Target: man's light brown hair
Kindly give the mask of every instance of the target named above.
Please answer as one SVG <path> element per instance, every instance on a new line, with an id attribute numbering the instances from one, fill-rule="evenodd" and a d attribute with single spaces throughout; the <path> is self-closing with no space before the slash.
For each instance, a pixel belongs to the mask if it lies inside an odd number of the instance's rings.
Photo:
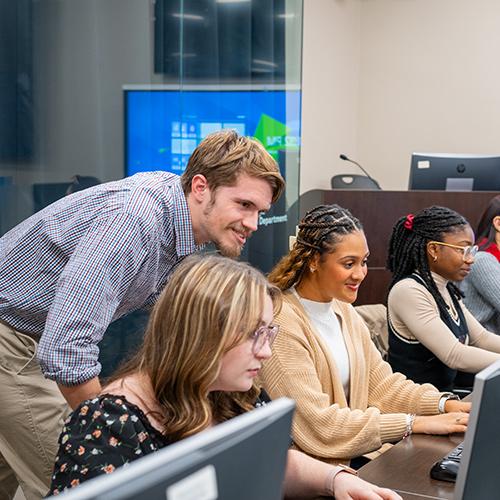
<path id="1" fill-rule="evenodd" d="M 250 137 L 240 136 L 235 130 L 223 130 L 209 135 L 199 144 L 190 157 L 185 171 L 181 177 L 182 188 L 186 196 L 190 193 L 192 180 L 195 175 L 201 174 L 206 178 L 210 188 L 213 192 L 220 186 L 231 186 L 236 184 L 238 176 L 243 173 L 253 177 L 265 180 L 271 186 L 273 194 L 272 203 L 276 202 L 284 190 L 285 184 L 284 180 L 280 174 L 277 163 L 265 149 L 260 142 Z"/>

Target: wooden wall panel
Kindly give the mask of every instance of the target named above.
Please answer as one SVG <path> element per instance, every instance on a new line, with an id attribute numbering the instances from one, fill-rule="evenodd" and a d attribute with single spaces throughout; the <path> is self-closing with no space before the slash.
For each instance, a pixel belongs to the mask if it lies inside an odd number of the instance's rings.
<path id="1" fill-rule="evenodd" d="M 386 303 L 386 295 L 391 273 L 385 269 L 388 243 L 393 225 L 400 217 L 409 213 L 414 213 L 426 207 L 433 205 L 445 206 L 455 210 L 468 219 L 474 229 L 479 221 L 481 215 L 489 200 L 499 193 L 482 191 L 466 192 L 432 191 L 374 191 L 346 190 L 312 190 L 301 195 L 299 202 L 299 212 L 301 217 L 311 208 L 320 204 L 336 204 L 348 208 L 363 224 L 371 253 L 369 263 L 369 271 L 367 277 L 361 286 L 356 304 Z"/>

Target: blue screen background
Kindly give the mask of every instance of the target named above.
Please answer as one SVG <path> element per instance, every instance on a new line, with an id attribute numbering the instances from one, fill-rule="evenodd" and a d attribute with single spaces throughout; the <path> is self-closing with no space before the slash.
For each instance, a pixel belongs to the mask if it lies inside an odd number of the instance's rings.
<path id="1" fill-rule="evenodd" d="M 275 158 L 279 149 L 298 149 L 300 145 L 300 91 L 277 90 L 243 91 L 227 90 L 223 91 L 157 90 L 126 90 L 125 95 L 125 108 L 126 112 L 125 129 L 125 175 L 132 175 L 140 171 L 165 170 L 181 175 L 192 151 L 207 134 L 225 128 L 236 129 L 240 134 L 257 137 Z"/>

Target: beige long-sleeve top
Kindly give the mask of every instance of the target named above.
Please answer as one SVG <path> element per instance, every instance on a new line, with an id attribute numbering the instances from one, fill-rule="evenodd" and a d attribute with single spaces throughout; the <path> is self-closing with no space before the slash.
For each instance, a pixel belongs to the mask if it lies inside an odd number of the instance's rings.
<path id="1" fill-rule="evenodd" d="M 431 384 L 419 385 L 408 380 L 401 374 L 394 374 L 372 342 L 366 325 L 351 305 L 333 300 L 332 307 L 339 319 L 349 356 L 350 368 L 350 400 L 348 404 L 333 356 L 321 336 L 314 328 L 299 300 L 289 291 L 284 294 L 283 308 L 274 321 L 280 325 L 280 331 L 273 345 L 273 356 L 263 364 L 262 383 L 272 398 L 287 396 L 296 401 L 297 406 L 292 429 L 295 446 L 303 452 L 330 463 L 348 462 L 350 458 L 381 448 L 383 443 L 396 441 L 402 438 L 406 429 L 406 413 L 429 415 L 438 413 L 438 404 L 441 394 Z"/>
<path id="2" fill-rule="evenodd" d="M 469 331 L 469 345 L 461 344 L 441 319 L 437 303 L 430 293 L 424 286 L 413 279 L 407 278 L 398 282 L 391 290 L 388 297 L 388 310 L 391 323 L 399 335 L 409 339 L 416 339 L 432 352 L 446 365 L 450 368 L 472 373 L 476 373 L 500 358 L 500 336 L 487 331 L 466 308 L 464 304 L 460 302 Z M 452 300 L 446 287 L 448 281 L 439 275 L 432 273 L 433 278 L 446 303 L 451 304 Z"/>

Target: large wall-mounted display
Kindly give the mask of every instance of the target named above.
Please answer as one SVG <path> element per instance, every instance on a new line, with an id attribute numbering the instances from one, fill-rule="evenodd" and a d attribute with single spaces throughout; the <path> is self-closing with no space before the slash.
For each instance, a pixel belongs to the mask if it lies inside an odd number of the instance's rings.
<path id="1" fill-rule="evenodd" d="M 132 175 L 140 171 L 164 170 L 179 174 L 183 172 L 190 155 L 203 138 L 208 134 L 224 128 L 236 129 L 240 134 L 257 138 L 278 161 L 280 151 L 298 151 L 300 144 L 300 90 L 268 86 L 258 89 L 241 86 L 222 87 L 218 85 L 214 90 L 204 87 L 179 88 L 174 86 L 129 86 L 124 89 L 125 113 L 125 175 Z"/>

